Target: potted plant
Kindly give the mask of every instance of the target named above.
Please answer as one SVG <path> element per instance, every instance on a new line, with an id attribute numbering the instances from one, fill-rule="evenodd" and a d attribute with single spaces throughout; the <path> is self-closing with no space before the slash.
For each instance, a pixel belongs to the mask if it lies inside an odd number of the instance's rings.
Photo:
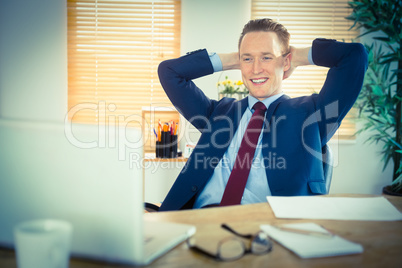
<path id="1" fill-rule="evenodd" d="M 244 98 L 248 93 L 248 91 L 241 80 L 237 81 L 234 81 L 230 80 L 226 75 L 225 80 L 217 82 L 217 86 L 219 95 L 220 98 L 225 97 L 233 97 L 239 100 Z"/>
<path id="2" fill-rule="evenodd" d="M 357 27 L 363 29 L 361 36 L 369 34 L 373 34 L 373 39 L 377 41 L 371 45 L 365 45 L 369 52 L 369 64 L 362 90 L 355 105 L 359 112 L 359 117 L 365 119 L 363 127 L 356 134 L 367 131 L 371 131 L 374 133 L 366 140 L 370 142 L 383 143 L 382 158 L 385 168 L 392 159 L 394 166 L 392 184 L 383 188 L 383 193 L 389 193 L 398 195 L 402 195 L 402 63 L 401 42 L 402 20 L 401 16 L 402 12 L 402 1 L 398 0 L 356 0 L 348 3 L 353 11 L 346 19 L 354 21 L 352 28 Z"/>

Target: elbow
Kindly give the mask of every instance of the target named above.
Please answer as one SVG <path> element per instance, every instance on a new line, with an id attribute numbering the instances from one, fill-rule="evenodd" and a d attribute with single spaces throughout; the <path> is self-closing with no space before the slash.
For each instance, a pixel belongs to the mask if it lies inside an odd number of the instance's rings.
<path id="1" fill-rule="evenodd" d="M 167 70 L 168 70 L 168 66 L 167 61 L 164 61 L 160 63 L 157 70 L 158 75 L 160 79 L 163 78 L 163 75 L 166 74 Z"/>
<path id="2" fill-rule="evenodd" d="M 166 83 L 174 77 L 174 72 L 172 68 L 171 60 L 168 60 L 161 62 L 158 67 L 157 71 L 160 82 L 163 88 L 165 89 Z"/>
<path id="3" fill-rule="evenodd" d="M 352 49 L 351 54 L 355 59 L 356 61 L 360 62 L 361 65 L 364 72 L 367 70 L 368 66 L 368 52 L 366 48 L 363 44 L 359 43 L 352 43 Z"/>

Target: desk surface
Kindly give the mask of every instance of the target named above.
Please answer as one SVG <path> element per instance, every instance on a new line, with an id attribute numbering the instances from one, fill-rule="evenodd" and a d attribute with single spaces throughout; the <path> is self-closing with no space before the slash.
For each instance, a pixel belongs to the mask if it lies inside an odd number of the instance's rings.
<path id="1" fill-rule="evenodd" d="M 328 220 L 298 220 L 276 219 L 268 203 L 237 206 L 173 212 L 151 213 L 145 215 L 145 219 L 149 221 L 165 221 L 192 224 L 198 228 L 195 237 L 197 245 L 214 252 L 218 241 L 231 234 L 219 227 L 221 223 L 227 223 L 239 232 L 248 233 L 258 232 L 260 224 L 278 224 L 302 222 L 315 222 L 323 226 L 329 231 L 349 240 L 362 244 L 365 251 L 361 254 L 342 256 L 311 259 L 302 259 L 275 242 L 273 252 L 262 256 L 248 255 L 234 262 L 218 262 L 188 250 L 186 243 L 182 243 L 165 255 L 153 262 L 149 267 L 201 267 L 210 266 L 235 267 L 345 267 L 398 267 L 402 261 L 402 221 L 383 222 L 379 221 L 350 221 Z M 95 263 L 82 260 L 77 260 L 73 258 L 70 263 L 70 268 L 121 267 L 102 263 Z M 10 251 L 0 250 L 0 266 L 6 268 L 16 267 L 14 253 Z M 384 196 L 401 211 L 402 211 L 402 197 Z M 353 197 L 362 195 L 347 195 Z"/>

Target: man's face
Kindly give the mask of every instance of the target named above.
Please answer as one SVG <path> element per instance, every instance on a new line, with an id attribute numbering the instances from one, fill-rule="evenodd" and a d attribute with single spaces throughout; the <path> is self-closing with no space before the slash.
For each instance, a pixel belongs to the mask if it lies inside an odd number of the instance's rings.
<path id="1" fill-rule="evenodd" d="M 243 82 L 251 95 L 260 100 L 264 99 L 282 92 L 282 83 L 284 71 L 288 70 L 290 67 L 290 59 L 289 55 L 283 57 L 280 42 L 276 33 L 272 32 L 260 32 L 248 32 L 244 37 L 239 48 L 240 64 Z"/>

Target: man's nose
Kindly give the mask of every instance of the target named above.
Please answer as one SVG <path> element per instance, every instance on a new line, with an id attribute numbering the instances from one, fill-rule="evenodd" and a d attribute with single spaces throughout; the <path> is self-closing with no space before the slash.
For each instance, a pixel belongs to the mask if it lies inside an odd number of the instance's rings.
<path id="1" fill-rule="evenodd" d="M 259 60 L 255 60 L 253 64 L 253 72 L 254 74 L 258 74 L 262 72 L 262 66 L 260 61 Z"/>

